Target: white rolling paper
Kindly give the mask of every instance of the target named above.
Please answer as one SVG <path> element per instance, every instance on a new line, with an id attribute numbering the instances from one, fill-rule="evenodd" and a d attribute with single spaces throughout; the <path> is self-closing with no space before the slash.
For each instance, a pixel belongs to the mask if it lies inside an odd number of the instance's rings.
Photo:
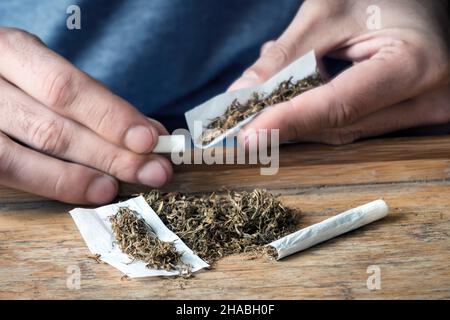
<path id="1" fill-rule="evenodd" d="M 159 136 L 157 144 L 152 151 L 154 153 L 173 153 L 184 152 L 185 150 L 185 136 L 181 135 L 167 135 L 163 136 Z"/>
<path id="2" fill-rule="evenodd" d="M 191 266 L 191 272 L 195 272 L 203 268 L 209 267 L 209 265 L 196 255 L 178 236 L 168 229 L 141 195 L 126 201 L 101 207 L 94 209 L 85 209 L 79 208 L 73 209 L 70 213 L 75 223 L 92 254 L 99 254 L 101 260 L 116 268 L 131 278 L 155 276 L 176 276 L 182 274 L 182 270 L 175 270 L 169 271 L 165 270 L 148 268 L 144 262 L 139 260 L 135 260 L 121 251 L 119 247 L 115 244 L 115 238 L 112 231 L 110 220 L 110 216 L 115 214 L 120 207 L 126 207 L 137 212 L 151 227 L 160 240 L 166 242 L 173 242 L 176 249 L 183 254 L 181 260 L 187 265 Z"/>
<path id="3" fill-rule="evenodd" d="M 227 92 L 214 97 L 202 104 L 186 112 L 185 116 L 194 145 L 199 148 L 205 149 L 215 146 L 227 137 L 235 134 L 246 124 L 253 119 L 256 114 L 242 121 L 222 134 L 206 145 L 202 145 L 199 141 L 199 137 L 201 136 L 205 126 L 214 118 L 222 115 L 231 103 L 236 99 L 241 102 L 245 102 L 252 96 L 254 92 L 269 93 L 273 91 L 281 82 L 291 78 L 294 81 L 300 80 L 317 73 L 317 63 L 314 50 L 306 54 L 293 62 L 264 83 L 260 85 Z"/>
<path id="4" fill-rule="evenodd" d="M 294 253 L 304 250 L 317 244 L 325 241 L 385 217 L 388 213 L 388 207 L 384 200 L 380 199 L 349 210 L 332 217 L 321 222 L 310 226 L 288 235 L 267 245 L 275 248 L 278 254 L 277 259 L 281 259 Z"/>

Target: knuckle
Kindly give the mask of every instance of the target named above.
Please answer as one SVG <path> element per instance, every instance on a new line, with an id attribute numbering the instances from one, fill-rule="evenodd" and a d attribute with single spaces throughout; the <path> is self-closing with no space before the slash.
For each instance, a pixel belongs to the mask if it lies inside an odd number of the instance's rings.
<path id="1" fill-rule="evenodd" d="M 116 176 L 118 170 L 116 169 L 117 167 L 117 163 L 118 163 L 120 158 L 120 154 L 118 153 L 114 153 L 116 154 L 113 154 L 108 157 L 103 157 L 103 160 L 102 167 L 105 168 L 105 172 L 106 172 L 114 176 Z"/>
<path id="2" fill-rule="evenodd" d="M 341 100 L 339 100 L 331 107 L 328 113 L 328 119 L 327 121 L 330 127 L 334 128 L 338 128 L 343 126 L 352 122 L 354 118 L 354 108 Z"/>
<path id="3" fill-rule="evenodd" d="M 122 180 L 129 182 L 134 182 L 138 171 L 142 166 L 144 162 L 143 157 L 126 151 L 125 152 L 122 151 L 105 157 L 104 158 L 102 166 L 106 170 L 104 171 L 115 177 L 118 177 Z"/>
<path id="4" fill-rule="evenodd" d="M 118 99 L 116 105 L 111 104 L 99 107 L 100 106 L 95 105 L 95 101 L 90 101 L 89 98 L 83 98 L 84 119 L 89 119 L 88 127 L 103 136 L 107 136 L 109 140 L 119 145 L 125 138 L 127 131 L 133 124 L 133 116 L 128 113 L 117 112 L 113 106 L 124 105 L 122 101 Z M 111 123 L 116 123 L 121 124 L 112 126 Z"/>
<path id="5" fill-rule="evenodd" d="M 290 55 L 290 51 L 287 45 L 286 45 L 279 41 L 275 41 L 266 48 L 262 54 L 263 57 L 268 57 L 278 62 L 283 63 L 287 61 Z"/>
<path id="6" fill-rule="evenodd" d="M 332 128 L 337 128 L 342 127 L 351 123 L 358 118 L 358 110 L 356 101 L 358 97 L 352 97 L 352 102 L 348 101 L 348 99 L 343 98 L 342 94 L 337 93 L 331 81 L 329 84 L 332 92 L 332 97 L 329 101 L 333 102 L 327 107 L 328 109 L 326 113 L 326 125 Z"/>
<path id="7" fill-rule="evenodd" d="M 95 108 L 95 106 L 91 106 L 93 107 L 87 108 L 87 115 L 93 120 L 94 126 L 95 131 L 100 132 L 122 132 L 122 130 L 125 135 L 125 131 L 129 128 L 125 125 L 124 127 L 119 126 L 115 128 L 111 128 L 111 123 L 123 123 L 123 119 L 119 118 L 112 113 L 110 108 Z"/>
<path id="8" fill-rule="evenodd" d="M 61 70 L 57 71 L 53 71 L 49 73 L 44 82 L 44 91 L 46 94 L 46 102 L 49 107 L 56 108 L 65 108 L 71 106 L 77 98 L 79 93 L 79 86 L 76 85 L 75 77 L 72 71 Z"/>
<path id="9" fill-rule="evenodd" d="M 86 191 L 89 185 L 90 174 L 88 174 L 87 168 L 75 165 L 71 165 L 67 170 L 63 170 L 51 183 L 49 187 L 51 191 L 52 196 L 56 199 L 65 202 L 69 202 L 74 203 L 83 202 L 85 198 Z"/>
<path id="10" fill-rule="evenodd" d="M 261 47 L 260 51 L 260 55 L 263 55 L 265 51 L 275 43 L 275 41 L 273 40 L 272 40 L 265 42 Z"/>
<path id="11" fill-rule="evenodd" d="M 359 130 L 351 130 L 343 129 L 338 131 L 332 132 L 325 132 L 322 134 L 321 141 L 322 141 L 327 144 L 334 145 L 343 145 L 352 143 L 361 138 L 362 134 Z"/>
<path id="12" fill-rule="evenodd" d="M 342 5 L 346 4 L 338 4 L 338 2 L 334 0 L 308 0 L 303 3 L 301 9 L 304 14 L 303 17 L 311 21 L 318 22 L 323 21 L 332 17 L 336 15 L 340 11 L 342 11 Z"/>
<path id="13" fill-rule="evenodd" d="M 37 149 L 45 153 L 53 155 L 61 155 L 65 154 L 68 148 L 69 144 L 69 140 L 66 135 L 66 131 L 65 126 L 63 121 L 53 120 L 42 120 L 44 121 L 39 121 L 32 125 L 30 129 L 31 139 L 32 146 Z"/>
<path id="14" fill-rule="evenodd" d="M 67 186 L 68 182 L 67 175 L 63 173 L 57 176 L 56 180 L 54 180 L 51 186 L 51 190 L 54 197 L 55 198 L 62 201 L 66 201 L 67 199 Z"/>
<path id="15" fill-rule="evenodd" d="M 398 40 L 395 41 L 394 48 L 397 55 L 396 63 L 402 63 L 402 67 L 406 70 L 406 74 L 410 75 L 409 80 L 412 82 L 422 81 L 421 82 L 429 85 L 433 85 L 445 83 L 450 80 L 450 55 L 447 44 L 438 38 L 428 39 L 419 38 L 409 42 Z"/>
<path id="16" fill-rule="evenodd" d="M 16 28 L 5 27 L 1 27 L 0 30 L 0 45 L 4 47 L 2 48 L 8 47 L 12 47 L 15 43 L 19 43 L 36 37 L 24 30 Z"/>
<path id="17" fill-rule="evenodd" d="M 387 54 L 392 55 L 391 59 L 389 59 L 391 65 L 393 69 L 400 70 L 404 82 L 413 85 L 419 81 L 422 82 L 429 82 L 428 76 L 432 67 L 428 62 L 430 60 L 427 56 L 428 54 L 422 45 L 415 45 L 407 41 L 396 39 L 392 41 L 390 46 L 385 49 Z"/>

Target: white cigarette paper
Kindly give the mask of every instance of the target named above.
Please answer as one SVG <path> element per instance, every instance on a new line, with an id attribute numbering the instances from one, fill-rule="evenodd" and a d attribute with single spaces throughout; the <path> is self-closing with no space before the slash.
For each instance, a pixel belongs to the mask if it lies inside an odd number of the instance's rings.
<path id="1" fill-rule="evenodd" d="M 222 134 L 206 145 L 202 144 L 199 139 L 203 132 L 206 125 L 213 119 L 224 114 L 226 110 L 236 98 L 239 102 L 243 103 L 249 100 L 254 92 L 268 94 L 278 87 L 281 82 L 291 79 L 293 82 L 307 78 L 309 76 L 314 75 L 317 71 L 317 64 L 314 51 L 310 52 L 296 60 L 264 83 L 260 85 L 228 92 L 219 95 L 192 109 L 185 113 L 185 116 L 193 142 L 196 147 L 204 149 L 209 148 L 217 144 L 227 137 L 235 134 L 239 131 L 241 127 L 251 121 L 256 114 L 243 120 Z"/>
<path id="2" fill-rule="evenodd" d="M 155 153 L 175 153 L 184 152 L 185 150 L 185 136 L 183 135 L 167 135 L 165 136 L 159 136 L 157 144 L 154 148 L 152 152 Z"/>
<path id="3" fill-rule="evenodd" d="M 292 254 L 306 249 L 325 241 L 385 217 L 388 213 L 389 209 L 385 201 L 380 199 L 349 210 L 332 217 L 321 222 L 310 226 L 288 235 L 269 244 L 271 247 L 275 248 L 278 254 L 277 260 L 281 259 Z"/>
<path id="4" fill-rule="evenodd" d="M 151 269 L 147 267 L 145 262 L 139 260 L 135 260 L 121 251 L 119 247 L 115 242 L 115 238 L 111 226 L 110 217 L 115 214 L 120 207 L 126 207 L 138 213 L 152 229 L 160 240 L 164 242 L 172 242 L 178 252 L 182 253 L 181 259 L 183 263 L 191 267 L 190 271 L 194 272 L 204 268 L 209 267 L 209 265 L 194 253 L 178 236 L 168 229 L 145 200 L 143 196 L 139 196 L 120 203 L 113 204 L 94 209 L 87 209 L 77 208 L 69 212 L 87 245 L 91 253 L 100 255 L 99 259 L 107 263 L 116 268 L 131 278 L 155 276 L 176 276 L 181 274 L 182 270 L 173 270 Z"/>

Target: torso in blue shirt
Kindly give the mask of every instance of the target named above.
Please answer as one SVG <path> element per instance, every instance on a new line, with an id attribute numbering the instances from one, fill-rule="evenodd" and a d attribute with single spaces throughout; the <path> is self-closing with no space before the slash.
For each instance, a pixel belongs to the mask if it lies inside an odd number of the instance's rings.
<path id="1" fill-rule="evenodd" d="M 146 114 L 160 120 L 171 129 L 184 125 L 183 112 L 224 90 L 249 65 L 257 58 L 260 46 L 266 41 L 277 37 L 285 29 L 300 7 L 301 0 L 108 0 L 77 0 L 1 0 L 0 5 L 0 25 L 21 28 L 37 35 L 52 49 L 64 56 L 81 69 L 103 82 L 113 91 L 126 99 Z M 81 8 L 81 30 L 68 30 L 66 26 L 66 8 L 74 3 Z"/>

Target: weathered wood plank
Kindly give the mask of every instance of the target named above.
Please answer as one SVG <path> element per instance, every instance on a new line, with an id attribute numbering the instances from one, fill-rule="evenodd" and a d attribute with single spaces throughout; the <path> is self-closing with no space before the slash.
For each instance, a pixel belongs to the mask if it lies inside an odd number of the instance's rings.
<path id="1" fill-rule="evenodd" d="M 120 280 L 120 273 L 108 265 L 98 264 L 86 257 L 88 251 L 67 212 L 72 207 L 64 205 L 38 209 L 5 210 L 0 213 L 0 298 L 152 298 L 156 299 L 177 298 L 282 298 L 290 299 L 309 298 L 450 298 L 450 270 L 447 265 L 450 260 L 450 196 L 450 182 L 404 183 L 344 186 L 306 187 L 299 189 L 283 189 L 282 201 L 288 205 L 301 208 L 303 212 L 300 227 L 317 222 L 333 214 L 372 200 L 383 197 L 392 208 L 390 217 L 286 259 L 280 262 L 268 261 L 264 259 L 249 260 L 243 254 L 225 258 L 212 270 L 199 273 L 191 280 L 157 278 L 125 281 Z M 371 291 L 366 288 L 367 275 L 366 270 L 369 265 L 378 265 L 381 270 L 381 290 Z M 81 269 L 81 290 L 71 290 L 67 288 L 68 270 L 72 265 Z"/>
<path id="2" fill-rule="evenodd" d="M 377 183 L 389 183 L 415 181 L 436 181 L 450 179 L 450 139 L 446 137 L 423 137 L 421 138 L 405 138 L 370 140 L 344 146 L 328 146 L 313 144 L 304 144 L 283 146 L 280 151 L 280 170 L 276 176 L 261 176 L 259 166 L 229 165 L 183 165 L 174 167 L 176 172 L 173 180 L 164 190 L 187 192 L 202 192 L 216 190 L 221 188 L 248 189 L 263 185 L 271 189 L 287 189 L 326 185 L 345 185 Z M 8 188 L 0 187 L 0 207 L 7 207 L 11 204 L 25 203 L 34 203 L 48 200 L 41 197 Z M 121 189 L 122 196 L 145 191 L 149 188 L 124 184 Z"/>

